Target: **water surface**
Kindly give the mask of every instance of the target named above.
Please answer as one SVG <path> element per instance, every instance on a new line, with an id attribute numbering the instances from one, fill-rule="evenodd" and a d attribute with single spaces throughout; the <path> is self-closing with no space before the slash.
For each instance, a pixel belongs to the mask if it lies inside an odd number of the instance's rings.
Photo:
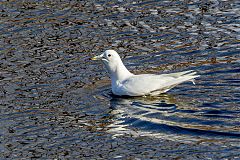
<path id="1" fill-rule="evenodd" d="M 240 5 L 237 0 L 185 1 L 79 1 L 14 1 L 0 1 L 0 99 L 1 105 L 0 142 L 1 159 L 28 159 L 32 158 L 47 159 L 172 159 L 240 159 L 240 153 L 240 92 L 239 73 L 240 69 L 239 10 Z M 112 96 L 108 74 L 101 63 L 89 60 L 89 58 L 108 49 L 114 49 L 118 51 L 128 69 L 135 73 L 167 73 L 188 70 L 195 70 L 202 76 L 196 80 L 196 86 L 189 82 L 178 86 L 168 92 L 157 97 L 140 97 L 132 98 Z"/>

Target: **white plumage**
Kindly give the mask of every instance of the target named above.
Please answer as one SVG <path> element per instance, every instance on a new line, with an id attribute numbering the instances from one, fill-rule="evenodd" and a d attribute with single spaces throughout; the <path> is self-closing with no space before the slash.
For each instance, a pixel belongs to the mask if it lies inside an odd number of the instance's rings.
<path id="1" fill-rule="evenodd" d="M 102 55 L 96 56 L 91 59 L 95 60 L 99 60 L 98 59 L 102 60 L 110 75 L 113 94 L 121 96 L 125 95 L 130 96 L 134 96 L 157 95 L 166 92 L 177 85 L 186 81 L 191 81 L 194 83 L 193 79 L 200 76 L 195 74 L 197 73 L 191 70 L 187 71 L 167 74 L 162 74 L 158 75 L 154 74 L 145 74 L 135 75 L 129 72 L 125 66 L 124 65 L 120 57 L 116 51 L 112 50 L 106 50 Z"/>

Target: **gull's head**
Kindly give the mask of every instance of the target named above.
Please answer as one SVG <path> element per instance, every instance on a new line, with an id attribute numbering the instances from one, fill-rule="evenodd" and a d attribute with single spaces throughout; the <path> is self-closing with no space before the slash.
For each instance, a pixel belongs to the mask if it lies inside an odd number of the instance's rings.
<path id="1" fill-rule="evenodd" d="M 101 60 L 104 64 L 110 74 L 112 81 L 113 83 L 116 80 L 123 80 L 132 75 L 134 75 L 133 74 L 129 72 L 122 62 L 121 58 L 120 57 L 116 51 L 112 50 L 106 50 L 104 53 L 98 56 L 93 57 L 92 60 Z"/>
<path id="2" fill-rule="evenodd" d="M 121 59 L 117 52 L 113 50 L 106 50 L 103 54 L 93 57 L 92 60 L 101 60 L 105 65 L 110 72 L 115 71 L 119 65 L 123 64 L 122 63 Z"/>

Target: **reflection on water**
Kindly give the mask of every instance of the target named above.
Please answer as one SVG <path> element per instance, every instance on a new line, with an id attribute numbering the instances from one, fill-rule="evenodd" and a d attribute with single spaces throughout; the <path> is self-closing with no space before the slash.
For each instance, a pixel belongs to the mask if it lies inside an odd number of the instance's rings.
<path id="1" fill-rule="evenodd" d="M 10 1 L 2 0 L 0 4 L 0 148 L 0 159 L 30 159 L 34 158 L 51 159 L 176 159 L 239 159 L 240 114 L 239 110 L 240 102 L 240 83 L 239 13 L 239 1 L 211 0 L 207 1 L 187 0 L 173 1 L 169 0 L 159 1 L 129 1 L 124 0 L 112 1 L 85 1 L 71 0 L 52 1 L 46 0 Z M 102 65 L 97 62 L 91 62 L 89 58 L 107 49 L 114 49 L 119 52 L 126 66 L 135 73 L 165 73 L 194 69 L 201 75 L 194 85 L 187 83 L 182 84 L 165 94 L 155 98 L 123 98 L 115 97 L 110 94 L 110 84 L 108 76 Z"/>
<path id="2" fill-rule="evenodd" d="M 239 112 L 223 111 L 208 110 L 196 107 L 200 104 L 196 104 L 197 102 L 187 100 L 183 101 L 183 98 L 175 96 L 175 97 L 168 94 L 164 94 L 157 97 L 133 98 L 113 98 L 111 101 L 111 106 L 114 110 L 110 113 L 114 115 L 113 122 L 109 127 L 110 129 L 109 131 L 115 134 L 128 134 L 133 133 L 137 135 L 148 135 L 156 137 L 165 139 L 166 138 L 178 140 L 186 140 L 200 140 L 201 138 L 197 137 L 197 139 L 193 136 L 202 136 L 202 138 L 216 138 L 220 139 L 233 138 L 240 138 L 239 129 L 235 127 L 238 123 L 238 117 Z M 225 118 L 229 118 L 229 122 L 225 122 Z M 213 118 L 207 118 L 205 117 L 215 117 Z"/>

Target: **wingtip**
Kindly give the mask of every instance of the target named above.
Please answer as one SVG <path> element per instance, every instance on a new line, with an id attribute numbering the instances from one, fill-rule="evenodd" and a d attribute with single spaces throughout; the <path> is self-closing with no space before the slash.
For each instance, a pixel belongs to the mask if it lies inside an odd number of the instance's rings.
<path id="1" fill-rule="evenodd" d="M 194 85 L 196 85 L 195 80 L 193 78 L 191 81 L 193 84 Z"/>

